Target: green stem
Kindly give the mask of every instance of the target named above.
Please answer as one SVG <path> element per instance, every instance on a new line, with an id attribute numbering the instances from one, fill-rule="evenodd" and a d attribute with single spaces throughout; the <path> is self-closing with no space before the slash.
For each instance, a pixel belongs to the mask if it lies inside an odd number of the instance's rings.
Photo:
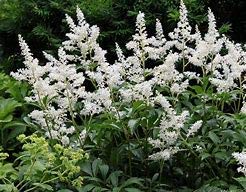
<path id="1" fill-rule="evenodd" d="M 200 159 L 200 158 L 195 152 L 186 140 L 186 138 L 185 140 L 181 134 L 180 133 L 180 137 L 181 139 L 187 147 L 192 154 L 198 159 Z M 209 162 L 205 159 L 204 159 L 207 165 L 211 171 L 214 177 L 216 178 L 217 177 L 214 171 L 213 170 L 213 169 Z"/>
<path id="2" fill-rule="evenodd" d="M 78 126 L 74 118 L 74 116 L 72 104 L 71 100 L 69 96 L 69 92 L 67 88 L 66 89 L 66 96 L 68 100 L 69 106 L 69 112 L 72 119 L 72 123 L 75 128 L 75 130 L 77 135 L 78 141 L 79 139 L 80 146 L 83 146 L 83 144 L 81 140 L 79 131 Z M 68 86 L 68 82 L 66 80 L 66 87 Z"/>
<path id="3" fill-rule="evenodd" d="M 23 182 L 29 177 L 30 177 L 32 170 L 36 161 L 36 155 L 35 153 L 34 160 L 31 159 L 32 164 L 31 165 L 29 169 L 27 174 L 26 175 L 26 179 L 24 177 L 23 180 L 15 187 L 17 188 L 23 184 L 21 183 L 25 183 Z M 20 192 L 28 183 L 28 182 L 24 184 L 20 189 Z"/>
<path id="4" fill-rule="evenodd" d="M 162 158 L 160 161 L 160 170 L 159 175 L 160 173 L 159 178 L 159 186 L 162 187 L 160 185 L 162 181 L 162 176 L 164 164 L 164 160 Z"/>
<path id="5" fill-rule="evenodd" d="M 239 113 L 240 111 L 241 101 L 243 89 L 242 88 L 242 81 L 240 77 L 239 79 L 240 92 L 239 97 L 238 106 L 237 109 Z"/>

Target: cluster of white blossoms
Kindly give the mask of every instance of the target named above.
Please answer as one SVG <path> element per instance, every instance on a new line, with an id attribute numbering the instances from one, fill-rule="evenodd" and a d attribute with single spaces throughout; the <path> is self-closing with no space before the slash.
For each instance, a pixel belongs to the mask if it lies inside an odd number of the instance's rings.
<path id="1" fill-rule="evenodd" d="M 236 152 L 232 154 L 234 158 L 238 161 L 239 165 L 240 165 L 242 166 L 237 169 L 239 171 L 237 172 L 242 172 L 246 177 L 246 152 L 244 152 L 238 153 Z"/>
<path id="2" fill-rule="evenodd" d="M 101 48 L 97 41 L 100 29 L 96 26 L 91 26 L 87 23 L 81 10 L 77 7 L 77 24 L 70 16 L 66 15 L 66 20 L 71 31 L 67 34 L 68 38 L 58 50 L 58 59 L 44 52 L 47 63 L 40 65 L 38 60 L 33 57 L 27 45 L 21 36 L 19 36 L 20 45 L 25 59 L 25 68 L 11 74 L 17 79 L 28 81 L 32 86 L 32 96 L 26 99 L 30 102 L 37 102 L 41 108 L 28 115 L 44 129 L 48 137 L 60 140 L 65 145 L 71 144 L 70 137 L 75 134 L 81 143 L 87 135 L 83 126 L 77 124 L 76 120 L 87 116 L 91 117 L 104 112 L 115 115 L 124 113 L 117 108 L 116 102 L 130 106 L 135 101 L 142 101 L 153 106 L 160 106 L 163 111 L 160 124 L 157 128 L 159 132 L 158 137 L 149 139 L 153 147 L 160 150 L 151 156 L 152 159 L 168 159 L 179 150 L 176 145 L 181 130 L 190 114 L 186 111 L 178 113 L 168 100 L 167 96 L 177 96 L 187 90 L 191 80 L 198 80 L 204 76 L 209 76 L 209 81 L 219 93 L 229 91 L 239 87 L 241 94 L 245 92 L 246 52 L 241 46 L 220 35 L 216 28 L 215 17 L 209 8 L 208 13 L 208 31 L 203 37 L 196 26 L 194 31 L 188 21 L 187 10 L 182 0 L 181 0 L 180 9 L 180 20 L 173 32 L 169 33 L 169 38 L 164 36 L 161 22 L 156 19 L 156 34 L 149 38 L 145 24 L 144 13 L 139 12 L 136 22 L 136 31 L 131 41 L 126 44 L 126 48 L 132 52 L 126 57 L 116 42 L 116 51 L 118 58 L 112 65 L 105 58 L 106 51 Z M 194 135 L 202 125 L 203 121 L 196 121 L 188 131 L 187 137 Z M 171 95 L 161 91 L 157 92 L 157 88 L 168 88 Z M 245 102 L 241 111 L 245 112 Z M 194 69 L 197 71 L 190 71 L 186 69 Z"/>
<path id="3" fill-rule="evenodd" d="M 189 111 L 183 111 L 179 116 L 176 112 L 172 107 L 171 105 L 165 97 L 159 94 L 156 97 L 154 102 L 155 102 L 161 105 L 161 106 L 164 110 L 162 118 L 160 122 L 160 126 L 156 128 L 159 130 L 158 137 L 159 138 L 155 139 L 149 138 L 149 142 L 153 147 L 154 148 L 158 149 L 159 151 L 155 153 L 150 156 L 150 159 L 156 160 L 161 159 L 167 160 L 168 159 L 174 154 L 179 151 L 177 146 L 176 148 L 176 144 L 182 127 L 183 127 L 186 120 L 189 115 Z"/>

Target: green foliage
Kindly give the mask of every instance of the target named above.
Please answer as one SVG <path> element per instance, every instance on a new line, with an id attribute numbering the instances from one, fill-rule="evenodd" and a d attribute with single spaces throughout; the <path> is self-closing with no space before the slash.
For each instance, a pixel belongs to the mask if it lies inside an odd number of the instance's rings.
<path id="1" fill-rule="evenodd" d="M 86 185 L 79 189 L 79 192 L 100 191 L 117 192 L 139 192 L 142 190 L 139 190 L 143 184 L 142 185 L 142 180 L 138 178 L 132 177 L 128 179 L 125 178 L 122 171 L 113 171 L 111 172 L 108 165 L 104 164 L 101 159 L 97 159 L 92 162 L 92 163 L 88 162 L 84 164 L 83 163 L 82 170 L 86 175 L 84 177 Z"/>
<path id="2" fill-rule="evenodd" d="M 38 191 L 52 191 L 56 188 L 57 189 L 58 182 L 61 187 L 66 183 L 67 186 L 73 188 L 82 186 L 83 177 L 79 174 L 80 170 L 79 163 L 81 163 L 88 158 L 87 154 L 81 149 L 73 149 L 70 147 L 64 147 L 58 144 L 51 145 L 42 137 L 40 137 L 34 134 L 30 136 L 20 135 L 18 138 L 23 145 L 23 150 L 18 156 L 14 163 L 5 163 L 3 160 L 7 157 L 7 153 L 0 153 L 2 161 L 0 164 L 0 184 L 1 182 L 0 189 L 2 191 L 33 191 L 38 189 Z"/>
<path id="3" fill-rule="evenodd" d="M 109 42 L 118 42 L 120 45 L 130 38 L 134 31 L 135 18 L 139 11 L 146 13 L 146 22 L 151 32 L 154 28 L 155 19 L 159 18 L 167 29 L 164 31 L 169 31 L 174 28 L 179 17 L 178 9 L 179 5 L 179 0 L 170 0 L 164 1 L 150 0 L 136 1 L 116 0 L 66 0 L 62 1 L 58 0 L 41 1 L 43 0 L 1 0 L 0 15 L 0 60 L 1 64 L 0 68 L 8 73 L 21 67 L 20 57 L 16 53 L 18 52 L 17 47 L 17 35 L 22 34 L 29 44 L 34 52 L 40 54 L 40 47 L 47 52 L 51 52 L 59 46 L 65 34 L 65 30 L 62 19 L 66 13 L 73 15 L 77 5 L 81 8 L 85 15 L 87 20 L 92 24 L 98 24 L 101 30 L 100 39 L 103 48 L 108 50 L 108 58 L 113 61 L 115 59 L 114 52 L 114 44 Z M 205 0 L 186 0 L 185 2 L 189 11 L 189 18 L 192 24 L 198 24 L 203 33 L 206 29 L 203 23 L 207 20 L 206 15 L 208 6 L 213 6 L 212 2 Z M 226 21 L 221 27 L 220 32 L 231 32 L 230 21 Z"/>
<path id="4" fill-rule="evenodd" d="M 24 97 L 29 95 L 29 86 L 25 83 L 19 82 L 0 72 L 0 80 L 2 83 L 0 86 L 0 143 L 5 149 L 8 148 L 8 150 L 13 150 L 18 144 L 15 139 L 19 134 L 26 132 L 26 125 L 22 120 L 27 114 L 30 111 L 25 104 Z"/>
<path id="5" fill-rule="evenodd" d="M 199 83 L 190 86 L 188 90 L 179 95 L 172 95 L 168 87 L 157 87 L 157 90 L 166 96 L 178 112 L 189 110 L 191 118 L 180 132 L 177 145 L 181 150 L 168 161 L 152 161 L 148 158 L 154 151 L 149 143 L 148 139 L 157 137 L 159 124 L 162 112 L 159 108 L 147 104 L 141 101 L 136 101 L 130 104 L 120 103 L 114 103 L 122 113 L 117 117 L 105 114 L 79 120 L 79 128 L 86 128 L 88 135 L 83 146 L 85 150 L 61 146 L 51 139 L 47 140 L 34 134 L 30 136 L 19 135 L 26 132 L 27 125 L 23 123 L 22 119 L 27 116 L 29 110 L 24 101 L 24 97 L 28 95 L 29 87 L 22 82 L 16 82 L 4 74 L 0 73 L 0 133 L 0 143 L 3 147 L 4 151 L 0 153 L 0 191 L 52 191 L 67 192 L 76 190 L 80 192 L 99 191 L 128 192 L 151 191 L 197 191 L 219 191 L 223 190 L 236 191 L 245 190 L 245 178 L 236 173 L 236 163 L 231 154 L 236 151 L 242 151 L 246 146 L 246 115 L 238 113 L 242 103 L 238 100 L 244 93 L 240 90 L 219 94 L 214 92 L 215 88 L 209 82 L 209 77 L 201 77 Z M 100 37 L 103 47 L 109 50 L 109 58 L 113 61 L 114 44 L 109 42 L 117 41 L 121 44 L 127 40 L 133 34 L 135 18 L 140 10 L 146 13 L 146 21 L 149 29 L 153 32 L 155 18 L 159 18 L 166 27 L 165 31 L 170 31 L 179 18 L 178 6 L 180 2 L 175 0 L 160 1 L 92 0 L 80 0 L 66 1 L 52 0 L 47 1 L 1 0 L 2 5 L 0 9 L 0 29 L 2 49 L 2 69 L 8 71 L 19 66 L 9 66 L 10 63 L 19 62 L 18 56 L 13 54 L 16 50 L 11 48 L 16 44 L 15 38 L 18 33 L 23 34 L 35 52 L 39 52 L 41 47 L 49 52 L 58 47 L 65 32 L 61 19 L 65 13 L 73 13 L 77 4 L 83 11 L 88 21 L 93 24 L 98 24 L 103 32 Z M 204 27 L 206 7 L 209 1 L 193 0 L 186 0 L 186 4 L 191 13 L 189 17 L 193 25 L 198 24 Z M 189 127 L 200 118 L 204 123 L 196 136 L 186 137 Z M 14 156 L 18 157 L 13 160 L 13 154 L 7 153 L 11 150 L 17 152 L 19 144 L 16 140 L 17 135 L 23 146 L 22 151 Z M 231 23 L 226 23 L 221 26 L 220 33 L 231 32 Z M 86 153 L 90 153 L 90 158 L 87 157 Z"/>

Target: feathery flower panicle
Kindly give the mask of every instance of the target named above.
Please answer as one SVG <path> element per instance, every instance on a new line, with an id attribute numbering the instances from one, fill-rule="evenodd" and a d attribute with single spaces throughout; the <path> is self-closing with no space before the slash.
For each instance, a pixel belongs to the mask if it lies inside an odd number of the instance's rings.
<path id="1" fill-rule="evenodd" d="M 156 39 L 160 41 L 163 41 L 164 39 L 164 37 L 162 25 L 159 19 L 156 19 Z"/>
<path id="2" fill-rule="evenodd" d="M 196 122 L 189 128 L 187 135 L 187 137 L 189 137 L 195 134 L 196 132 L 197 134 L 197 132 L 201 127 L 203 122 L 204 121 L 200 120 Z"/>
<path id="3" fill-rule="evenodd" d="M 25 69 L 20 69 L 16 71 L 18 72 L 11 72 L 11 74 L 15 79 L 20 80 L 25 80 L 29 82 L 30 84 L 34 84 L 37 81 L 46 73 L 47 67 L 48 66 L 40 66 L 39 63 L 38 59 L 34 58 L 33 57 L 32 53 L 30 51 L 29 47 L 20 34 L 18 37 L 19 38 L 19 42 L 21 49 L 21 53 L 24 57 L 24 61 Z"/>
<path id="4" fill-rule="evenodd" d="M 177 147 L 176 146 L 181 129 L 183 127 L 186 120 L 189 115 L 189 111 L 183 111 L 179 116 L 176 112 L 165 97 L 158 93 L 157 94 L 157 95 L 154 101 L 154 102 L 159 104 L 163 107 L 164 111 L 160 124 L 157 128 L 159 131 L 158 137 L 155 139 L 150 138 L 148 139 L 149 143 L 154 147 L 152 148 L 160 149 L 158 150 L 160 151 L 153 154 L 148 158 L 155 160 L 161 159 L 166 160 L 179 151 Z"/>
<path id="5" fill-rule="evenodd" d="M 181 47 L 183 43 L 190 40 L 191 34 L 191 27 L 188 20 L 188 12 L 186 7 L 182 0 L 180 2 L 180 11 L 179 9 L 180 16 L 179 18 L 180 20 L 177 25 L 177 28 L 174 29 L 174 32 L 169 33 L 169 35 L 171 39 L 179 41 L 181 43 L 177 43 L 176 47 L 177 46 L 178 49 L 180 45 Z"/>
<path id="6" fill-rule="evenodd" d="M 208 32 L 205 36 L 204 38 L 206 42 L 214 43 L 216 40 L 220 35 L 217 29 L 216 28 L 216 24 L 215 17 L 213 13 L 209 7 L 208 12 Z"/>

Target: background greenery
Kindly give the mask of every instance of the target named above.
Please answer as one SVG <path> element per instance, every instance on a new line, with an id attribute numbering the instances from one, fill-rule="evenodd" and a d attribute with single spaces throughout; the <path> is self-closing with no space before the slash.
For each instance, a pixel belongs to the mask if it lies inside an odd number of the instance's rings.
<path id="1" fill-rule="evenodd" d="M 91 24 L 96 24 L 101 28 L 100 40 L 101 46 L 108 51 L 107 58 L 113 62 L 115 58 L 114 49 L 114 42 L 118 42 L 121 45 L 128 40 L 134 32 L 136 16 L 140 10 L 146 14 L 146 20 L 149 31 L 154 31 L 155 19 L 159 18 L 163 24 L 166 33 L 174 28 L 179 17 L 178 7 L 179 5 L 179 0 L 86 0 L 29 0 L 1 0 L 0 13 L 0 68 L 7 73 L 20 67 L 21 63 L 19 54 L 19 48 L 17 40 L 17 34 L 22 34 L 37 57 L 42 59 L 41 50 L 49 51 L 54 50 L 58 47 L 65 36 L 64 35 L 67 29 L 64 20 L 66 13 L 72 16 L 75 14 L 76 4 L 80 7 L 84 13 L 87 21 Z M 189 12 L 189 17 L 192 24 L 198 24 L 202 33 L 206 28 L 206 19 L 207 7 L 211 7 L 216 17 L 221 32 L 226 33 L 238 42 L 245 42 L 246 22 L 246 12 L 245 14 L 246 2 L 243 0 L 220 0 L 216 1 L 210 0 L 184 0 Z"/>

